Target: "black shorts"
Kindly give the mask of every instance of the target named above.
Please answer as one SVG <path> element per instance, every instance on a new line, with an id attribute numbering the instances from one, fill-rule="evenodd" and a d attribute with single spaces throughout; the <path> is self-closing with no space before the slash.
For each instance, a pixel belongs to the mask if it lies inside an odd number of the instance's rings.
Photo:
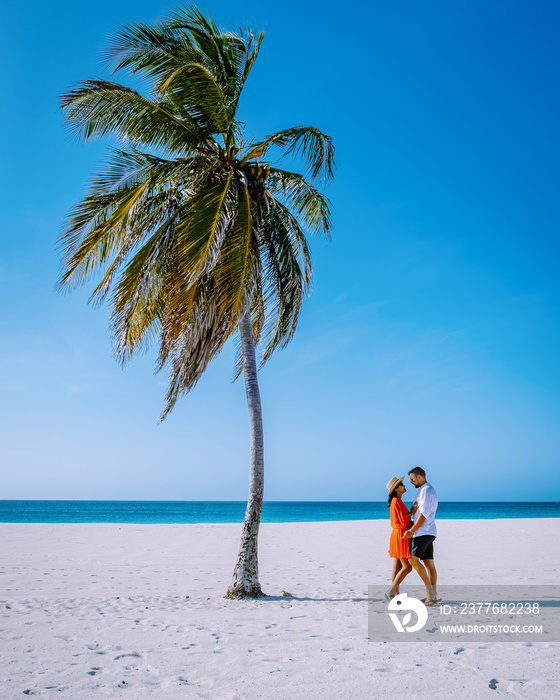
<path id="1" fill-rule="evenodd" d="M 411 538 L 410 550 L 411 556 L 415 556 L 422 560 L 427 559 L 434 559 L 434 552 L 433 543 L 435 539 L 435 536 L 429 535 L 422 535 Z"/>

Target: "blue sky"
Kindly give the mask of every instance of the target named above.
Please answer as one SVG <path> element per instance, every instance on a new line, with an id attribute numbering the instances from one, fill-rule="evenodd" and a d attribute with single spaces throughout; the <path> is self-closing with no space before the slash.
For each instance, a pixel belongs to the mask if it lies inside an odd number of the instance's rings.
<path id="1" fill-rule="evenodd" d="M 260 374 L 266 434 L 266 498 L 270 500 L 382 500 L 387 480 L 421 464 L 443 500 L 560 500 L 560 487 L 554 477 L 560 466 L 559 201 L 559 6 L 552 2 L 357 2 L 347 14 L 335 3 L 218 1 L 202 4 L 223 27 L 256 26 L 267 32 L 240 111 L 250 135 L 260 136 L 293 125 L 314 124 L 332 137 L 336 147 L 337 176 L 326 192 L 334 204 L 333 241 L 313 240 L 314 288 L 291 346 L 274 357 Z M 192 393 L 182 399 L 165 423 L 157 425 L 167 377 L 153 374 L 154 352 L 138 357 L 123 371 L 113 359 L 108 329 L 109 309 L 87 306 L 88 286 L 69 295 L 54 294 L 60 265 L 56 245 L 63 217 L 78 198 L 105 149 L 104 143 L 81 145 L 68 134 L 57 106 L 58 95 L 77 80 L 106 75 L 99 59 L 109 36 L 122 22 L 153 19 L 174 7 L 172 3 L 117 0 L 86 6 L 32 2 L 8 10 L 2 94 L 2 209 L 0 366 L 2 498 L 244 500 L 247 494 L 249 437 L 243 383 L 231 383 L 234 349 L 227 346 Z"/>

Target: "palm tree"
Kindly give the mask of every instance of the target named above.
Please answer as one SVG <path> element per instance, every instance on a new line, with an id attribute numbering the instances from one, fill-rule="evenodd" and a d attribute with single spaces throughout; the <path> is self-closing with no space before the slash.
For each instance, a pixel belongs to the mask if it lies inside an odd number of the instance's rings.
<path id="1" fill-rule="evenodd" d="M 329 235 L 330 219 L 329 202 L 311 182 L 332 177 L 333 155 L 332 140 L 313 127 L 296 127 L 277 132 L 257 142 L 244 139 L 244 126 L 236 116 L 242 89 L 258 54 L 263 34 L 251 30 L 223 31 L 191 4 L 150 25 L 141 23 L 125 26 L 114 36 L 106 57 L 114 72 L 123 68 L 146 84 L 146 95 L 117 83 L 104 80 L 85 80 L 63 94 L 60 102 L 68 123 L 84 141 L 107 135 L 120 143 L 67 219 L 60 241 L 63 254 L 62 288 L 73 288 L 101 270 L 101 277 L 90 299 L 98 304 L 110 296 L 112 309 L 112 332 L 118 358 L 123 362 L 156 339 L 160 344 L 156 370 L 169 369 L 170 382 L 161 419 L 166 417 L 179 396 L 190 391 L 228 339 L 238 333 L 240 340 L 235 375 L 244 374 L 251 429 L 250 488 L 239 553 L 228 598 L 263 596 L 258 576 L 257 541 L 263 499 L 264 473 L 262 412 L 257 377 L 256 346 L 261 346 L 261 366 L 292 338 L 311 278 L 311 261 L 304 231 Z M 278 168 L 267 158 L 274 147 L 282 149 L 281 155 L 301 158 L 305 166 L 304 175 Z"/>

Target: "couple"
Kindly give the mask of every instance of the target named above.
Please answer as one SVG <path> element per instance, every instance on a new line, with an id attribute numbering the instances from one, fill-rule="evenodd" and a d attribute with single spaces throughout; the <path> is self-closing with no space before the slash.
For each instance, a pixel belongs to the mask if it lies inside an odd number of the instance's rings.
<path id="1" fill-rule="evenodd" d="M 389 548 L 389 554 L 394 560 L 394 566 L 392 580 L 393 585 L 385 597 L 390 600 L 399 593 L 399 586 L 414 567 L 426 587 L 427 597 L 421 600 L 429 607 L 439 602 L 436 591 L 437 573 L 434 563 L 433 544 L 437 534 L 435 522 L 435 516 L 438 504 L 437 494 L 432 486 L 427 482 L 425 471 L 420 467 L 416 467 L 408 472 L 411 483 L 418 491 L 413 505 L 409 512 L 401 498 L 406 491 L 403 481 L 405 477 L 400 478 L 393 477 L 387 485 L 392 531 Z M 414 523 L 410 517 L 415 514 Z"/>

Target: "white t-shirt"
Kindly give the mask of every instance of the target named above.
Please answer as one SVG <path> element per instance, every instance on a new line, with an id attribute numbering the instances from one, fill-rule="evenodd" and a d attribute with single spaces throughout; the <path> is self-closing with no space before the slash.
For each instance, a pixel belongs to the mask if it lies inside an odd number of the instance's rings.
<path id="1" fill-rule="evenodd" d="M 415 518 L 421 513 L 426 519 L 419 528 L 414 532 L 414 536 L 427 535 L 437 536 L 437 530 L 435 522 L 435 516 L 438 505 L 438 497 L 433 487 L 427 481 L 418 491 L 415 500 L 418 504 L 418 510 L 416 511 Z"/>

